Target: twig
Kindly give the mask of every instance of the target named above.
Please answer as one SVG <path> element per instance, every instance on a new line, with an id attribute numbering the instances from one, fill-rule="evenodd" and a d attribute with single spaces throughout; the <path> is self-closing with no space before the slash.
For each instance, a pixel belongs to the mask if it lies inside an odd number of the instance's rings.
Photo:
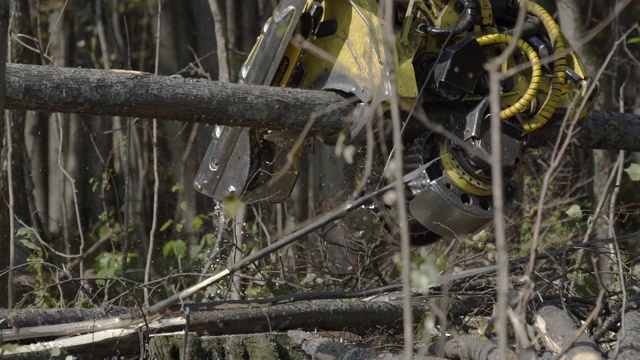
<path id="1" fill-rule="evenodd" d="M 491 149 L 490 159 L 491 169 L 491 183 L 492 187 L 494 228 L 496 244 L 498 272 L 497 277 L 497 309 L 495 325 L 498 335 L 498 357 L 505 360 L 508 355 L 508 342 L 507 315 L 508 299 L 509 255 L 505 231 L 504 206 L 504 185 L 502 163 L 502 146 L 501 142 L 502 132 L 502 120 L 500 116 L 501 107 L 500 102 L 500 95 L 502 75 L 500 71 L 501 64 L 516 50 L 526 15 L 527 0 L 522 0 L 520 4 L 518 16 L 512 39 L 500 55 L 488 61 L 484 66 L 489 74 L 489 87 Z"/>
<path id="2" fill-rule="evenodd" d="M 403 293 L 404 301 L 403 305 L 404 343 L 403 351 L 405 359 L 410 360 L 414 357 L 413 342 L 413 315 L 411 309 L 411 247 L 408 226 L 408 218 L 406 200 L 404 195 L 403 170 L 403 159 L 402 126 L 400 118 L 400 105 L 397 91 L 396 74 L 395 49 L 396 38 L 393 27 L 395 14 L 394 7 L 394 1 L 388 0 L 384 2 L 384 10 L 385 22 L 383 39 L 386 72 L 389 85 L 389 102 L 391 115 L 394 147 L 393 163 L 393 188 L 395 193 L 400 233 L 401 256 Z"/>
<path id="3" fill-rule="evenodd" d="M 615 237 L 615 213 L 616 203 L 620 189 L 624 166 L 625 153 L 622 149 L 619 153 L 617 162 L 616 181 L 611 195 L 609 212 L 608 231 L 608 236 Z M 624 263 L 623 263 L 619 247 L 615 240 L 612 245 L 616 260 L 620 287 L 622 294 L 622 308 L 626 308 L 627 300 L 627 293 L 625 284 Z M 625 318 L 624 315 L 621 319 L 621 326 L 613 353 L 612 357 L 616 358 L 626 335 L 626 327 Z M 627 81 L 626 78 L 620 87 L 619 94 L 619 111 L 624 111 L 624 91 Z"/>
<path id="4" fill-rule="evenodd" d="M 43 55 L 43 57 L 52 62 L 56 60 L 55 59 L 51 59 L 48 55 L 49 49 L 58 30 L 59 30 L 59 26 L 60 22 L 64 15 L 69 0 L 65 0 L 59 13 L 55 21 L 55 23 L 52 30 L 49 35 L 49 39 L 45 48 Z"/>
<path id="5" fill-rule="evenodd" d="M 14 203 L 12 168 L 12 159 L 11 122 L 10 117 L 5 115 L 5 106 L 6 84 L 5 78 L 8 53 L 8 36 L 10 16 L 10 2 L 4 1 L 0 5 L 0 79 L 4 79 L 0 82 L 0 121 L 5 124 L 5 128 L 7 156 L 7 189 L 9 197 L 9 234 L 8 238 L 9 242 L 9 253 L 8 264 L 4 264 L 4 261 L 0 261 L 0 264 L 8 265 L 7 294 L 8 308 L 13 308 L 14 304 L 13 269 L 15 265 L 15 226 Z M 3 163 L 5 159 L 0 159 Z M 5 189 L 0 189 L 3 193 Z"/>
<path id="6" fill-rule="evenodd" d="M 209 4 L 214 23 L 215 33 L 217 45 L 217 52 L 219 71 L 218 80 L 224 82 L 228 82 L 230 74 L 229 70 L 225 32 L 224 18 L 218 4 L 217 0 L 209 0 Z"/>
<path id="7" fill-rule="evenodd" d="M 90 326 L 81 322 L 80 323 L 66 324 L 52 330 L 52 334 L 60 336 L 90 332 L 96 329 L 106 330 L 119 328 L 123 329 L 130 325 L 141 324 L 140 319 L 135 316 L 128 315 L 114 318 L 95 320 L 91 322 Z M 454 274 L 441 276 L 437 284 L 441 284 L 452 281 L 471 278 L 480 275 L 490 273 L 497 270 L 497 266 L 488 266 L 483 268 L 467 270 Z M 300 237 L 308 233 L 307 228 L 303 228 L 296 233 L 282 239 L 271 246 L 262 250 L 261 254 L 257 253 L 242 260 L 245 266 L 257 257 L 261 258 L 282 247 L 281 246 L 274 250 L 274 246 L 286 241 L 283 247 L 291 243 L 294 236 Z M 572 245 L 569 248 L 549 253 L 538 254 L 539 259 L 557 257 L 565 253 L 569 253 L 578 249 L 582 249 L 586 246 L 600 246 L 614 239 L 594 239 L 585 244 Z M 25 332 L 17 333 L 12 329 L 7 330 L 0 330 L 0 337 L 6 340 L 12 341 L 18 338 L 24 339 L 42 336 L 42 333 L 35 332 L 30 336 Z M 160 304 L 152 310 L 156 310 L 155 315 L 151 314 L 151 310 L 147 311 L 149 319 L 159 319 L 158 312 L 164 312 L 181 299 L 176 294 L 172 298 L 165 300 L 165 304 Z M 329 213 L 317 217 L 319 220 L 308 225 L 316 229 L 327 223 L 320 220 L 326 220 Z M 625 241 L 632 240 L 638 237 L 640 233 L 633 233 L 618 237 L 617 241 Z M 523 257 L 510 262 L 510 266 L 526 264 L 529 258 Z M 330 221 L 337 219 L 336 212 L 342 209 L 342 207 L 333 211 L 333 217 Z M 258 303 L 269 301 L 274 299 L 254 300 Z M 381 190 L 386 192 L 393 187 L 391 185 Z M 421 172 L 425 168 L 418 168 L 417 173 Z M 215 307 L 223 304 L 209 304 Z M 197 304 L 191 304 L 191 308 L 197 307 Z M 175 308 L 171 311 L 179 311 L 179 308 Z M 341 297 L 336 294 L 331 294 L 335 297 Z M 364 203 L 354 204 L 360 206 Z M 247 306 L 246 301 L 242 306 Z M 241 267 L 242 264 L 235 264 Z M 389 288 L 384 290 L 393 290 Z"/>
<path id="8" fill-rule="evenodd" d="M 157 119 L 152 119 L 152 134 L 153 164 L 154 178 L 153 199 L 152 222 L 149 238 L 149 245 L 145 268 L 144 283 L 148 285 L 151 270 L 151 266 L 153 255 L 155 235 L 157 226 L 158 208 L 159 183 L 158 166 L 158 150 L 157 137 L 158 133 L 157 126 Z M 157 17 L 156 40 L 155 63 L 154 73 L 157 75 L 159 71 L 160 36 L 162 8 L 162 0 L 157 0 Z M 144 288 L 145 306 L 150 307 L 149 289 L 145 286 Z"/>
<path id="9" fill-rule="evenodd" d="M 534 231 L 531 243 L 530 260 L 527 269 L 527 276 L 530 277 L 533 273 L 535 266 L 537 247 L 540 237 L 542 218 L 542 212 L 548 188 L 556 170 L 560 164 L 561 159 L 571 142 L 571 135 L 575 133 L 575 128 L 577 125 L 577 118 L 573 118 L 569 123 L 568 130 L 563 125 L 562 127 L 568 136 L 563 139 L 563 132 L 558 132 L 553 150 L 551 162 L 548 169 L 545 172 L 538 202 L 538 209 L 535 222 Z M 586 93 L 578 106 L 575 110 L 575 114 L 580 114 L 585 107 L 588 100 L 596 89 L 597 83 L 613 56 L 613 52 L 610 52 L 595 76 L 592 85 L 586 89 Z M 583 242 L 590 237 L 593 227 L 593 223 L 588 221 L 588 227 Z M 603 205 L 603 197 L 599 203 L 593 216 L 595 219 Z M 569 112 L 562 120 L 565 125 L 569 120 Z M 579 251 L 577 263 L 581 263 L 582 253 Z M 622 41 L 618 39 L 616 46 Z"/>
<path id="10" fill-rule="evenodd" d="M 594 341 L 598 341 L 609 331 L 620 322 L 625 313 L 629 311 L 636 310 L 640 309 L 640 293 L 637 293 L 631 298 L 627 301 L 626 306 L 623 306 L 619 311 L 612 315 L 604 321 L 600 329 L 591 336 Z"/>
<path id="11" fill-rule="evenodd" d="M 80 237 L 79 254 L 84 253 L 84 248 L 86 243 L 82 227 L 79 205 L 79 201 L 77 197 L 77 192 L 75 184 L 75 180 L 66 170 L 63 164 L 62 165 L 63 159 L 62 150 L 64 138 L 63 136 L 62 119 L 61 114 L 57 112 L 58 128 L 60 133 L 60 137 L 58 153 L 58 167 L 64 178 L 66 178 L 71 187 L 73 201 L 78 229 L 78 236 Z M 66 224 L 66 203 L 64 194 L 64 190 L 62 198 L 63 220 Z M 84 272 L 83 265 L 81 261 L 79 265 L 79 270 L 81 274 Z M 67 241 L 68 235 L 65 229 L 65 242 Z M 63 190 L 67 188 L 63 184 Z"/>
<path id="12" fill-rule="evenodd" d="M 278 241 L 266 247 L 261 250 L 243 258 L 228 268 L 207 278 L 199 283 L 192 286 L 152 306 L 145 310 L 145 315 L 150 316 L 158 314 L 164 311 L 169 307 L 196 293 L 202 289 L 215 283 L 254 262 L 262 259 L 268 256 L 274 252 L 294 242 L 304 236 L 319 229 L 328 223 L 341 218 L 352 211 L 357 209 L 362 206 L 369 203 L 375 198 L 385 193 L 393 188 L 396 184 L 390 184 L 376 191 L 352 201 L 344 203 L 330 211 L 315 218 L 311 219 L 308 223 L 303 225 Z M 401 178 L 404 183 L 411 181 L 417 177 L 420 173 L 434 162 L 440 160 L 437 158 L 418 168 Z"/>
<path id="13" fill-rule="evenodd" d="M 95 0 L 96 14 L 96 27 L 100 48 L 102 57 L 103 65 L 105 69 L 110 69 L 111 65 L 109 57 L 109 51 L 107 43 L 104 24 L 102 16 L 102 0 Z"/>

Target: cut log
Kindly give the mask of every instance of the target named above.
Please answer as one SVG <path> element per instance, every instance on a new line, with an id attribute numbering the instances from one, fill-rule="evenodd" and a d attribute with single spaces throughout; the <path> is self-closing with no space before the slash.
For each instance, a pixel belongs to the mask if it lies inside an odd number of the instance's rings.
<path id="1" fill-rule="evenodd" d="M 15 64 L 6 64 L 6 108 L 113 116 L 123 116 L 164 119 L 222 125 L 250 127 L 276 130 L 301 131 L 312 116 L 315 120 L 309 133 L 314 134 L 334 135 L 344 129 L 353 107 L 349 100 L 334 92 L 235 84 L 169 76 L 159 76 L 138 72 L 97 70 Z M 640 142 L 634 140 L 640 137 L 640 115 L 599 112 L 594 112 L 591 116 L 580 121 L 578 132 L 574 136 L 576 145 L 586 148 L 640 151 Z M 450 117 L 464 118 L 467 111 L 466 107 L 445 103 L 429 103 L 425 110 L 432 120 L 446 120 Z M 561 119 L 556 119 L 530 135 L 528 146 L 544 146 L 554 142 L 561 125 Z"/>
<path id="2" fill-rule="evenodd" d="M 444 354 L 446 358 L 449 358 L 465 360 L 499 360 L 499 353 L 497 345 L 490 341 L 478 339 L 467 335 L 463 335 L 447 340 L 444 346 Z M 436 355 L 438 352 L 438 342 L 429 345 L 429 353 Z M 512 350 L 507 350 L 507 360 L 515 360 L 519 358 Z"/>
<path id="3" fill-rule="evenodd" d="M 55 112 L 165 119 L 189 122 L 283 130 L 301 130 L 314 113 L 319 118 L 312 130 L 328 134 L 339 132 L 343 126 L 343 118 L 349 114 L 352 108 L 345 98 L 333 92 L 303 90 L 208 81 L 201 79 L 189 79 L 177 76 L 160 76 L 134 71 L 115 71 L 16 64 L 7 64 L 6 84 L 7 88 L 6 108 Z"/>
<path id="4" fill-rule="evenodd" d="M 618 331 L 617 336 L 620 341 L 620 345 L 616 359 L 619 360 L 623 360 L 640 359 L 640 312 L 638 309 L 634 309 L 624 314 L 624 328 L 622 328 Z"/>
<path id="5" fill-rule="evenodd" d="M 572 342 L 576 337 L 578 329 L 573 321 L 566 312 L 559 308 L 551 305 L 538 308 L 535 319 L 535 325 L 540 334 L 547 349 L 557 355 L 564 352 L 560 359 L 567 360 L 598 360 L 602 359 L 602 355 L 594 341 L 589 338 L 586 333 L 582 333 L 573 344 Z"/>

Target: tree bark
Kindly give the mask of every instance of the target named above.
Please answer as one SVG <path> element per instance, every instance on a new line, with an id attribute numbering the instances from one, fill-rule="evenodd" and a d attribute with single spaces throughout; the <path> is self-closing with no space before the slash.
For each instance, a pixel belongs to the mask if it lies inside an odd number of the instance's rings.
<path id="1" fill-rule="evenodd" d="M 286 129 L 301 130 L 307 122 L 311 112 L 325 113 L 321 122 L 317 120 L 313 128 L 316 132 L 333 133 L 342 129 L 342 117 L 348 114 L 350 110 L 343 98 L 337 94 L 326 92 L 244 85 L 152 75 L 135 72 L 62 68 L 9 64 L 7 68 L 7 108 L 38 110 L 57 112 L 153 118 L 236 126 L 259 127 L 282 130 Z"/>
<path id="2" fill-rule="evenodd" d="M 153 75 L 134 72 L 62 68 L 13 64 L 7 64 L 7 108 L 37 110 L 72 113 L 166 119 L 224 125 L 253 127 L 277 130 L 300 131 L 313 115 L 317 115 L 311 129 L 311 134 L 334 134 L 342 130 L 351 108 L 348 100 L 337 94 L 329 92 L 225 83 Z M 640 115 L 603 112 L 594 112 L 590 117 L 580 120 L 579 130 L 574 136 L 574 140 L 580 147 L 634 151 L 640 151 L 640 142 L 635 141 L 640 135 Z M 553 142 L 562 122 L 558 119 L 530 135 L 528 142 L 529 146 L 543 146 Z M 431 104 L 426 113 L 435 119 L 453 116 L 463 116 L 467 112 L 461 107 L 454 109 L 447 105 Z"/>
<path id="3" fill-rule="evenodd" d="M 624 314 L 625 320 L 624 328 L 621 327 L 617 334 L 618 339 L 620 339 L 619 348 L 616 359 L 621 360 L 625 360 L 638 359 L 640 355 L 640 311 L 636 310 L 632 310 Z"/>
<path id="4" fill-rule="evenodd" d="M 446 341 L 444 349 L 444 354 L 446 358 L 452 358 L 464 360 L 478 360 L 482 359 L 491 360 L 499 360 L 497 345 L 488 340 L 477 339 L 467 335 L 458 336 Z M 518 357 L 513 351 L 509 350 L 507 352 L 507 360 L 513 360 L 518 359 Z M 435 355 L 437 352 L 437 343 L 434 343 L 429 346 L 429 352 Z"/>
<path id="5" fill-rule="evenodd" d="M 578 330 L 573 321 L 564 310 L 552 305 L 542 307 L 538 310 L 536 315 L 535 324 L 547 349 L 557 355 L 569 347 L 561 358 L 568 360 L 595 360 L 602 359 L 602 355 L 594 341 L 590 339 L 586 333 L 582 333 L 576 340 Z M 571 342 L 575 339 L 575 342 Z"/>
<path id="6" fill-rule="evenodd" d="M 5 249 L 4 251 L 0 251 L 0 274 L 10 266 L 10 251 L 6 250 L 12 246 L 11 241 L 11 237 L 7 229 L 10 229 L 10 211 L 7 205 L 9 197 L 8 196 L 9 190 L 6 175 L 3 170 L 5 166 L 0 166 L 0 198 L 3 202 L 0 206 L 0 227 L 6 230 L 0 232 L 0 248 Z M 2 1 L 0 4 L 0 79 L 5 77 L 7 53 L 7 45 L 9 18 L 9 1 Z M 0 154 L 4 155 L 7 149 L 6 139 L 5 116 L 5 97 L 6 91 L 5 82 L 0 81 Z M 10 293 L 12 292 L 10 284 L 11 276 L 0 276 L 0 306 L 8 305 L 12 305 Z M 5 162 L 4 156 L 0 160 L 0 165 Z"/>
<path id="7" fill-rule="evenodd" d="M 38 225 L 37 216 L 32 192 L 33 184 L 30 175 L 30 160 L 27 156 L 27 151 L 25 139 L 25 131 L 27 119 L 27 112 L 22 110 L 7 111 L 7 123 L 10 130 L 10 137 L 11 157 L 7 162 L 11 169 L 11 188 L 13 201 L 12 206 L 14 224 L 10 231 L 16 232 L 21 223 L 34 227 L 35 231 L 42 230 Z M 15 40 L 16 36 L 33 37 L 29 3 L 24 1 L 9 1 L 11 9 L 10 33 L 15 34 L 13 38 L 9 40 L 9 48 L 11 52 L 8 61 L 13 62 L 36 64 L 39 59 L 34 52 L 24 47 L 19 41 Z M 24 247 L 19 242 L 11 244 L 11 248 L 4 248 L 13 255 L 12 266 L 23 263 L 26 259 Z"/>
<path id="8" fill-rule="evenodd" d="M 313 300 L 271 306 L 222 310 L 218 309 L 206 309 L 194 310 L 190 312 L 188 325 L 189 331 L 211 335 L 247 334 L 300 329 L 343 330 L 349 328 L 356 332 L 367 333 L 370 329 L 380 327 L 400 327 L 402 323 L 402 302 L 369 301 Z M 186 324 L 185 316 L 179 312 L 169 317 L 149 322 L 139 329 L 135 326 L 127 328 L 125 322 L 122 329 L 100 331 L 90 334 L 69 337 L 48 342 L 41 342 L 20 346 L 3 354 L 6 358 L 35 357 L 56 347 L 71 354 L 83 355 L 94 351 L 102 357 L 117 355 L 122 356 L 135 353 L 139 348 L 132 344 L 137 344 L 139 340 L 139 330 L 147 330 L 154 334 L 183 330 Z M 5 341 L 16 340 L 7 331 L 24 339 L 36 334 L 41 338 L 61 335 L 60 328 L 66 328 L 70 334 L 74 334 L 73 326 L 79 324 L 90 326 L 99 318 L 114 314 L 101 311 L 74 309 L 70 312 L 75 321 L 84 312 L 89 320 L 82 323 L 60 325 L 54 329 L 47 326 L 27 328 L 21 326 L 17 319 L 34 319 L 35 314 L 40 313 L 41 318 L 51 320 L 51 316 L 59 316 L 60 324 L 66 321 L 59 310 L 39 310 L 31 309 L 0 313 L 0 319 L 4 319 L 3 327 L 10 326 L 11 330 L 2 330 Z M 425 301 L 416 301 L 413 305 L 414 319 L 419 323 L 421 316 L 429 309 Z M 120 308 L 113 311 L 119 313 L 127 311 Z"/>

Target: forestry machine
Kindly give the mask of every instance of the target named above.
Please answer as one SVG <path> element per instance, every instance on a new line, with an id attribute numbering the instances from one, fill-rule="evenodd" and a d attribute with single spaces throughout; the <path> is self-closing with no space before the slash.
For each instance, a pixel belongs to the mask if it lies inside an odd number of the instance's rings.
<path id="1" fill-rule="evenodd" d="M 500 106 L 503 175 L 507 184 L 520 160 L 527 135 L 541 128 L 553 117 L 566 117 L 571 120 L 582 118 L 591 111 L 587 90 L 591 83 L 580 60 L 567 44 L 556 22 L 544 8 L 531 1 L 503 0 L 395 0 L 392 24 L 384 21 L 382 0 L 281 0 L 266 24 L 240 73 L 241 83 L 331 91 L 356 100 L 353 115 L 345 123 L 346 140 L 360 146 L 372 114 L 382 114 L 383 122 L 390 123 L 389 110 L 390 89 L 394 86 L 404 110 L 404 160 L 406 173 L 422 168 L 420 175 L 405 183 L 414 245 L 428 243 L 443 237 L 475 233 L 491 221 L 493 213 L 490 165 L 486 161 L 490 148 L 489 82 L 485 64 L 502 53 L 512 41 L 516 47 L 501 65 Z M 217 127 L 195 179 L 196 190 L 221 201 L 236 196 L 246 203 L 260 201 L 281 202 L 289 196 L 297 176 L 299 150 L 291 151 L 297 136 L 260 129 Z M 419 111 L 446 130 L 446 137 L 410 117 Z M 392 25 L 395 35 L 394 51 L 385 50 L 384 33 Z M 393 65 L 394 81 L 390 82 L 389 69 Z M 336 141 L 336 137 L 324 137 L 324 142 Z M 512 196 L 506 191 L 506 202 L 513 201 Z"/>

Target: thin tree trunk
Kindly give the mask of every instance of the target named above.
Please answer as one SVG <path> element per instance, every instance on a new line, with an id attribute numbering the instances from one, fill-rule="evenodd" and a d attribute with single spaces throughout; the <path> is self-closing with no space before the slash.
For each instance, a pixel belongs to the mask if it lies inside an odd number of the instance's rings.
<path id="1" fill-rule="evenodd" d="M 33 187 L 26 184 L 32 180 L 26 175 L 32 172 L 29 167 L 29 162 L 26 156 L 25 133 L 26 111 L 18 110 L 8 112 L 7 129 L 10 129 L 10 138 L 6 138 L 10 145 L 10 156 L 9 163 L 11 176 L 9 180 L 10 188 L 9 202 L 13 213 L 11 219 L 10 233 L 14 235 L 20 221 L 30 227 L 34 222 L 31 217 L 35 210 L 34 204 L 28 200 L 33 195 L 27 190 Z M 33 35 L 28 1 L 9 1 L 11 8 L 11 33 L 28 37 Z M 35 53 L 25 47 L 17 41 L 10 41 L 11 54 L 8 61 L 31 64 L 36 63 L 38 59 Z M 9 248 L 12 266 L 24 262 L 26 256 L 23 251 L 17 251 L 19 244 L 12 243 Z"/>
<path id="2" fill-rule="evenodd" d="M 219 69 L 218 76 L 218 81 L 228 82 L 230 79 L 227 51 L 227 42 L 225 36 L 225 24 L 223 15 L 217 0 L 209 0 L 210 9 L 211 11 L 215 26 L 215 30 L 217 43 L 218 69 Z"/>
<path id="3" fill-rule="evenodd" d="M 8 30 L 10 15 L 10 7 L 8 1 L 2 1 L 0 4 L 0 79 L 5 79 L 7 52 Z M 5 231 L 0 231 L 0 248 L 5 249 L 13 249 L 13 236 L 11 226 L 11 221 L 12 211 L 4 202 L 0 206 L 0 225 Z M 5 83 L 3 80 L 0 84 L 0 143 L 2 146 L 0 149 L 0 164 L 4 164 L 7 160 L 5 156 L 8 150 L 6 141 L 8 129 L 5 126 L 5 96 L 6 90 Z M 13 300 L 12 271 L 10 271 L 7 276 L 0 276 L 0 307 L 6 305 L 12 308 Z M 4 199 L 9 199 L 8 175 L 4 170 L 6 166 L 0 166 L 0 196 Z M 0 251 L 0 272 L 3 272 L 11 266 L 11 251 Z"/>

